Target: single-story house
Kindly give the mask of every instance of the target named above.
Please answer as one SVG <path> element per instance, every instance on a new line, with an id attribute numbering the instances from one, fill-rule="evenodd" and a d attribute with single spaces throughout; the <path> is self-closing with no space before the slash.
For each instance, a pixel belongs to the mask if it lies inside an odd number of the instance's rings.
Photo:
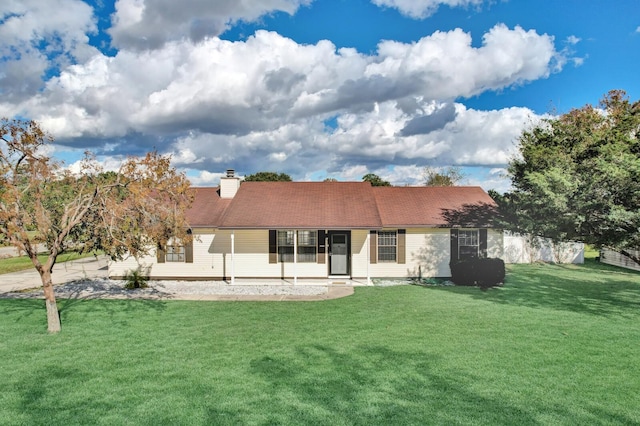
<path id="1" fill-rule="evenodd" d="M 371 278 L 428 277 L 447 277 L 451 276 L 449 260 L 473 257 L 503 257 L 503 232 L 490 227 L 491 210 L 496 204 L 481 187 L 373 187 L 367 182 L 243 182 L 229 170 L 217 188 L 194 188 L 194 202 L 187 215 L 194 241 L 187 244 L 173 243 L 157 248 L 152 255 L 138 259 L 131 257 L 109 265 L 109 277 L 117 278 L 141 266 L 154 279 L 207 280 L 230 280 L 255 278 L 278 279 L 318 278 L 340 280 L 351 279 L 369 283 Z"/>

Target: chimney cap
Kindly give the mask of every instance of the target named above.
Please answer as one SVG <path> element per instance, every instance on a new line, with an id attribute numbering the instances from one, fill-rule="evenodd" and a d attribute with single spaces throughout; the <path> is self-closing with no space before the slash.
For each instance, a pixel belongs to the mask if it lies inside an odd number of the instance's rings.
<path id="1" fill-rule="evenodd" d="M 226 172 L 226 177 L 231 178 L 235 176 L 235 170 L 233 169 L 227 169 Z"/>

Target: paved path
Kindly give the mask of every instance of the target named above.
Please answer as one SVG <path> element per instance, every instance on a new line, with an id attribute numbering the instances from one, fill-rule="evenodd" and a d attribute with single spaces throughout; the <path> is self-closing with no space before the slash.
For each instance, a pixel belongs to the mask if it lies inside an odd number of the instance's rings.
<path id="1" fill-rule="evenodd" d="M 12 246 L 7 246 L 5 247 L 0 247 L 0 258 L 12 257 L 16 257 L 20 255 L 17 248 L 16 248 Z M 47 251 L 46 246 L 43 244 L 38 244 L 37 246 L 38 250 L 40 253 L 45 252 Z"/>
<path id="2" fill-rule="evenodd" d="M 72 281 L 84 279 L 107 278 L 107 260 L 106 256 L 95 256 L 85 258 L 67 262 L 59 263 L 54 266 L 52 277 L 54 284 L 60 284 Z M 33 268 L 15 273 L 0 274 L 0 293 L 24 290 L 41 287 L 42 283 L 39 273 Z"/>
<path id="3" fill-rule="evenodd" d="M 272 295 L 244 294 L 183 294 L 179 293 L 141 294 L 132 293 L 124 295 L 100 293 L 94 294 L 83 292 L 77 295 L 81 298 L 105 298 L 120 299 L 143 298 L 181 300 L 200 300 L 247 301 L 312 301 L 334 299 L 348 296 L 353 294 L 354 290 L 352 285 L 327 285 L 327 293 L 315 295 L 276 294 Z M 108 278 L 107 261 L 107 256 L 92 257 L 56 264 L 53 271 L 52 277 L 55 285 L 81 280 L 104 279 Z M 8 293 L 42 287 L 40 276 L 34 268 L 30 270 L 5 274 L 0 274 L 0 298 Z M 268 282 L 263 285 L 290 285 L 288 281 L 273 280 L 273 284 Z M 243 285 L 253 284 L 253 280 L 236 280 L 237 285 Z M 316 284 L 322 283 L 326 284 L 326 280 L 317 280 Z"/>

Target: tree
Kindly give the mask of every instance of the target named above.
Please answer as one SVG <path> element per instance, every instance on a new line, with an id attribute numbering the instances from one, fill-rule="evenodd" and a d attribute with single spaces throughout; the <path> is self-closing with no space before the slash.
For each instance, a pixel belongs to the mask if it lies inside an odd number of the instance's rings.
<path id="1" fill-rule="evenodd" d="M 283 173 L 271 172 L 256 172 L 258 173 L 248 175 L 243 179 L 246 181 L 260 181 L 265 182 L 285 181 L 289 182 L 292 181 L 291 177 L 287 174 Z"/>
<path id="2" fill-rule="evenodd" d="M 606 246 L 629 255 L 627 249 L 640 246 L 640 144 L 638 136 L 640 132 L 640 102 L 630 102 L 624 91 L 611 91 L 602 99 L 598 108 L 588 105 L 554 118 L 547 119 L 531 129 L 523 132 L 519 139 L 519 155 L 510 162 L 508 170 L 514 190 L 497 203 L 509 210 L 510 226 L 558 241 L 577 240 L 598 246 Z M 636 262 L 640 264 L 640 258 L 629 256 Z"/>
<path id="3" fill-rule="evenodd" d="M 464 179 L 464 175 L 459 167 L 453 167 L 453 166 L 440 170 L 428 166 L 424 168 L 423 173 L 424 182 L 425 186 L 454 186 Z"/>
<path id="4" fill-rule="evenodd" d="M 142 158 L 128 158 L 116 173 L 103 171 L 94 157 L 87 153 L 81 163 L 80 170 L 75 173 L 63 168 L 62 164 L 45 155 L 46 145 L 53 140 L 33 121 L 1 119 L 0 124 L 0 235 L 28 257 L 40 275 L 44 292 L 49 332 L 60 332 L 60 323 L 51 274 L 58 256 L 71 243 L 80 251 L 103 250 L 114 259 L 120 259 L 127 253 L 136 256 L 146 254 L 160 242 L 172 237 L 189 240 L 185 212 L 190 203 L 189 184 L 185 176 L 171 167 L 169 157 L 151 153 Z M 36 245 L 43 242 L 47 249 L 47 259 L 43 263 L 38 259 Z"/>
<path id="5" fill-rule="evenodd" d="M 375 174 L 371 173 L 364 175 L 362 179 L 364 182 L 368 182 L 373 186 L 391 186 L 390 182 L 383 180 L 382 178 Z"/>

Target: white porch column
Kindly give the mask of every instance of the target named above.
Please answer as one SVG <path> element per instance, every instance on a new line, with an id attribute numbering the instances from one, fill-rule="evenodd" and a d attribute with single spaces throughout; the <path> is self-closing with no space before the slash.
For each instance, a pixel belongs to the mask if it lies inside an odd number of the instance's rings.
<path id="1" fill-rule="evenodd" d="M 231 285 L 235 285 L 235 237 L 234 230 L 232 230 L 231 233 Z"/>
<path id="2" fill-rule="evenodd" d="M 367 285 L 371 285 L 370 271 L 371 257 L 370 248 L 371 250 L 370 241 L 371 235 L 371 231 L 367 230 L 366 244 L 367 250 L 367 257 L 366 262 L 367 268 L 366 266 L 367 272 Z"/>
<path id="3" fill-rule="evenodd" d="M 293 266 L 294 280 L 294 285 L 297 285 L 297 230 L 294 230 L 294 262 Z"/>

